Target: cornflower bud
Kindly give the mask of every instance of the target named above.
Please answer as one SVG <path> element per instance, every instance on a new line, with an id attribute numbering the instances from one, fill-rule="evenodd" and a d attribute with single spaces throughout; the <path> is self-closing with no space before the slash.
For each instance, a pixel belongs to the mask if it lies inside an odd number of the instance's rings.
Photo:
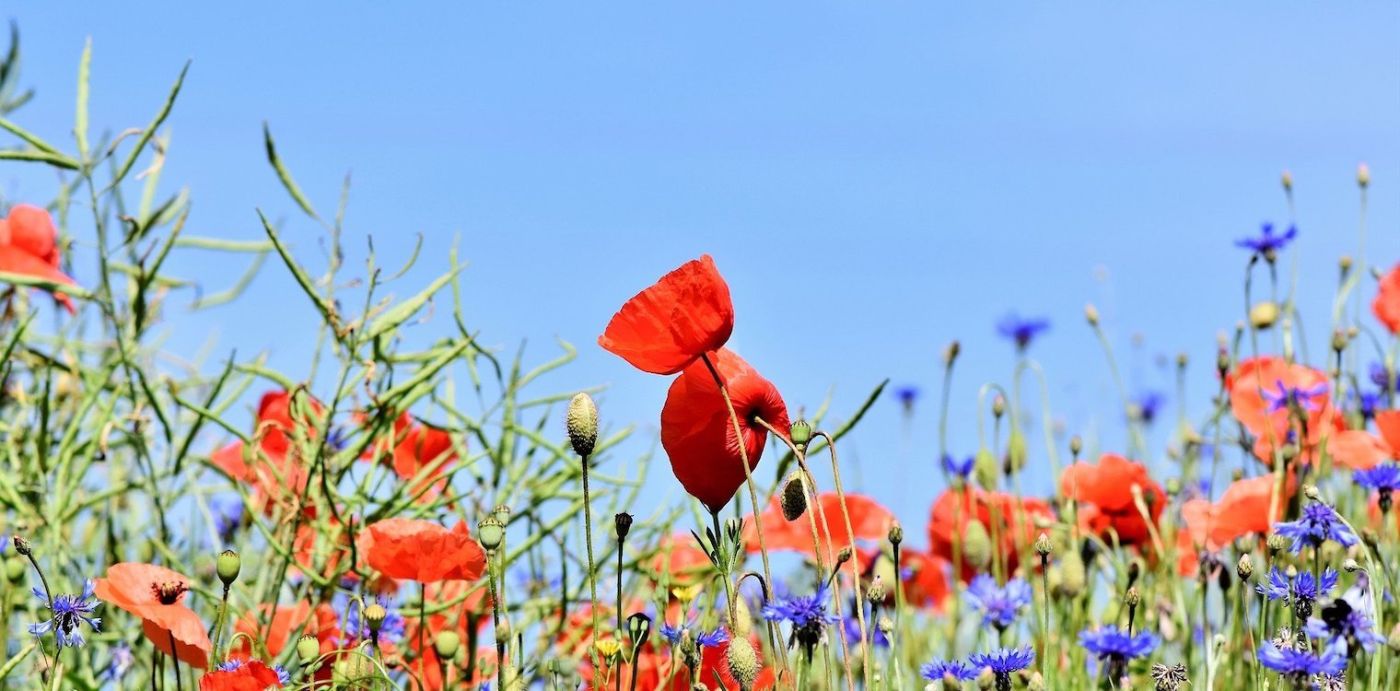
<path id="1" fill-rule="evenodd" d="M 867 601 L 878 604 L 884 602 L 886 594 L 883 579 L 877 574 L 872 580 L 866 591 L 866 597 Z"/>
<path id="2" fill-rule="evenodd" d="M 1088 323 L 1091 327 L 1096 327 L 1099 322 L 1099 314 L 1097 308 L 1091 303 L 1085 305 L 1085 316 Z"/>
<path id="3" fill-rule="evenodd" d="M 1004 415 L 1006 406 L 1006 399 L 1001 395 L 999 394 L 994 397 L 992 403 L 992 414 L 998 419 Z"/>
<path id="4" fill-rule="evenodd" d="M 1251 555 L 1247 554 L 1242 554 L 1237 564 L 1237 568 L 1236 573 L 1242 583 L 1248 583 L 1253 575 L 1254 567 Z"/>
<path id="5" fill-rule="evenodd" d="M 945 348 L 943 354 L 943 360 L 946 367 L 951 366 L 956 360 L 960 353 L 960 342 L 956 340 L 952 340 Z"/>
<path id="6" fill-rule="evenodd" d="M 1291 191 L 1293 186 L 1293 175 L 1289 170 L 1285 169 L 1281 175 L 1281 182 L 1283 187 L 1286 192 Z"/>
<path id="7" fill-rule="evenodd" d="M 1053 544 L 1047 533 L 1041 532 L 1034 543 L 1036 553 L 1041 557 L 1042 562 L 1046 561 L 1053 552 Z"/>
<path id="8" fill-rule="evenodd" d="M 902 544 L 904 537 L 904 532 L 900 523 L 896 521 L 891 526 L 888 532 L 888 540 L 892 545 L 897 547 Z"/>
<path id="9" fill-rule="evenodd" d="M 1073 435 L 1069 441 L 1069 447 L 1072 457 L 1077 458 L 1081 452 L 1083 447 L 1082 438 L 1078 435 Z"/>
<path id="10" fill-rule="evenodd" d="M 14 535 L 12 540 L 16 551 L 19 555 L 29 557 L 32 553 L 32 548 L 30 542 L 26 539 L 18 535 Z"/>

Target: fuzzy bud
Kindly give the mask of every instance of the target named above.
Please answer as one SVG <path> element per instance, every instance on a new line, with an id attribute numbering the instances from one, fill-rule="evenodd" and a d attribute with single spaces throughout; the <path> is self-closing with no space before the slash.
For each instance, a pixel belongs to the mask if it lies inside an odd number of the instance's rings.
<path id="1" fill-rule="evenodd" d="M 1099 314 L 1097 308 L 1091 303 L 1085 305 L 1084 311 L 1086 320 L 1091 327 L 1097 327 L 1099 322 Z"/>
<path id="2" fill-rule="evenodd" d="M 759 673 L 760 663 L 756 652 L 748 638 L 736 637 L 731 639 L 727 652 L 726 661 L 730 673 L 738 684 L 741 691 L 751 691 Z"/>
<path id="3" fill-rule="evenodd" d="M 990 563 L 992 558 L 992 543 L 986 527 L 978 520 L 972 520 L 967 523 L 963 536 L 962 551 L 965 561 L 979 570 L 985 569 Z"/>
<path id="4" fill-rule="evenodd" d="M 18 535 L 12 537 L 12 541 L 16 551 L 19 555 L 29 557 L 32 553 L 32 548 L 30 542 L 26 539 Z"/>
<path id="5" fill-rule="evenodd" d="M 1360 564 L 1353 558 L 1347 558 L 1343 564 L 1343 569 L 1349 573 L 1354 573 L 1360 570 Z"/>
<path id="6" fill-rule="evenodd" d="M 997 485 L 1000 472 L 996 458 L 988 448 L 984 447 L 977 451 L 974 458 L 974 466 L 973 473 L 977 483 L 985 489 L 994 489 Z"/>
<path id="7" fill-rule="evenodd" d="M 885 600 L 885 587 L 882 578 L 877 574 L 866 589 L 866 597 L 867 601 L 878 604 Z"/>
<path id="8" fill-rule="evenodd" d="M 836 567 L 839 567 L 849 561 L 853 558 L 853 550 L 848 546 L 842 548 L 838 553 L 836 559 Z"/>
<path id="9" fill-rule="evenodd" d="M 1289 547 L 1290 541 L 1284 536 L 1277 533 L 1271 533 L 1267 539 L 1266 546 L 1271 554 L 1278 554 Z"/>
<path id="10" fill-rule="evenodd" d="M 1140 603 L 1140 591 L 1135 587 L 1131 587 L 1127 589 L 1124 598 L 1124 603 L 1130 608 L 1136 608 Z"/>
<path id="11" fill-rule="evenodd" d="M 1028 453 L 1025 436 L 1018 430 L 1013 429 L 1008 438 L 1008 444 L 1006 455 L 1005 471 L 1008 476 L 1020 471 L 1026 465 Z"/>
<path id="12" fill-rule="evenodd" d="M 483 548 L 488 552 L 492 552 L 498 548 L 504 538 L 505 528 L 493 515 L 481 520 L 478 524 L 478 540 Z"/>
<path id="13" fill-rule="evenodd" d="M 578 455 L 586 460 L 593 452 L 596 444 L 598 431 L 598 413 L 596 405 L 592 398 L 586 393 L 579 393 L 572 398 L 568 407 L 566 417 L 566 425 L 571 444 Z"/>
<path id="14" fill-rule="evenodd" d="M 807 499 L 801 476 L 795 473 L 789 479 L 784 486 L 781 498 L 781 507 L 784 518 L 789 522 L 795 521 L 803 515 L 807 508 Z"/>
<path id="15" fill-rule="evenodd" d="M 239 555 L 236 551 L 230 550 L 226 550 L 219 554 L 216 560 L 216 572 L 219 579 L 226 588 L 232 584 L 237 578 L 241 570 L 241 560 Z"/>
<path id="16" fill-rule="evenodd" d="M 1002 395 L 998 394 L 992 399 L 992 412 L 995 417 L 1000 418 L 1005 414 L 1006 404 L 1006 400 Z"/>
<path id="17" fill-rule="evenodd" d="M 1060 590 L 1061 594 L 1069 598 L 1074 598 L 1083 592 L 1086 585 L 1087 577 L 1085 566 L 1077 550 L 1066 550 L 1061 560 L 1061 585 Z"/>

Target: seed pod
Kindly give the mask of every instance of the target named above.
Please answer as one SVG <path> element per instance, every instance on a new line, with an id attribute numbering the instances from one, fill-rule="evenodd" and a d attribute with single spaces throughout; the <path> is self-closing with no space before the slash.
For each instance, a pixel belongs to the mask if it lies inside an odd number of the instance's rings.
<path id="1" fill-rule="evenodd" d="M 789 433 L 789 438 L 792 443 L 800 449 L 804 449 L 806 445 L 810 440 L 812 433 L 812 429 L 809 423 L 803 418 L 799 418 L 790 424 Z"/>
<path id="2" fill-rule="evenodd" d="M 320 642 L 315 636 L 309 635 L 303 635 L 298 640 L 296 644 L 296 652 L 299 660 L 303 666 L 313 663 L 320 656 Z"/>
<path id="3" fill-rule="evenodd" d="M 986 527 L 978 520 L 972 520 L 967 523 L 963 538 L 962 550 L 964 558 L 969 564 L 979 570 L 985 569 L 991 563 L 993 546 Z"/>
<path id="4" fill-rule="evenodd" d="M 491 552 L 498 548 L 504 537 L 504 527 L 494 516 L 490 516 L 478 523 L 478 540 L 482 546 L 486 551 Z"/>
<path id="5" fill-rule="evenodd" d="M 631 514 L 625 512 L 621 512 L 614 515 L 615 523 L 615 533 L 618 540 L 620 541 L 625 539 L 629 533 L 634 520 Z"/>
<path id="6" fill-rule="evenodd" d="M 453 658 L 456 654 L 460 645 L 460 636 L 455 631 L 449 630 L 442 630 L 434 637 L 434 650 L 440 659 L 449 660 Z"/>
<path id="7" fill-rule="evenodd" d="M 226 588 L 232 584 L 237 578 L 241 570 L 241 560 L 239 555 L 236 551 L 230 550 L 225 550 L 216 558 L 216 572 L 218 577 Z"/>
<path id="8" fill-rule="evenodd" d="M 1255 329 L 1264 330 L 1270 328 L 1277 322 L 1279 315 L 1279 309 L 1277 304 L 1272 301 L 1265 300 L 1257 303 L 1250 309 L 1249 316 L 1250 323 Z"/>

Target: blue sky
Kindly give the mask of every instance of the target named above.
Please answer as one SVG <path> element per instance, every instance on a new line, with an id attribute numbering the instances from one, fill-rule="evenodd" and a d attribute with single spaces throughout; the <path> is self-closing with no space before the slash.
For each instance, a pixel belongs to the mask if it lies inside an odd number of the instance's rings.
<path id="1" fill-rule="evenodd" d="M 1183 351 L 1193 358 L 1191 411 L 1207 407 L 1215 337 L 1242 317 L 1241 278 L 1246 255 L 1232 244 L 1264 221 L 1288 222 L 1278 174 L 1288 168 L 1296 179 L 1300 300 L 1315 352 L 1322 350 L 1337 258 L 1358 248 L 1355 165 L 1366 160 L 1373 171 L 1368 259 L 1389 266 L 1400 252 L 1400 59 L 1393 48 L 1400 4 L 1193 3 L 1170 8 L 1108 3 L 1061 5 L 778 3 L 679 7 L 640 3 L 488 5 L 253 3 L 224 7 L 182 4 L 10 5 L 24 44 L 24 77 L 39 93 L 14 119 L 69 149 L 77 61 L 86 37 L 94 39 L 92 122 L 113 132 L 147 123 L 186 58 L 194 62 L 170 125 L 174 143 L 162 188 L 188 185 L 195 203 L 189 233 L 261 239 L 255 207 L 287 220 L 287 237 L 306 262 L 321 262 L 316 225 L 300 218 L 263 159 L 260 126 L 269 121 L 288 164 L 318 208 L 333 209 L 343 176 L 353 174 L 347 238 L 355 268 L 368 234 L 389 266 L 406 259 L 417 233 L 425 238 L 422 260 L 393 290 L 407 296 L 446 267 L 445 254 L 455 241 L 471 265 L 464 277 L 470 319 L 489 342 L 511 350 L 524 339 L 535 362 L 553 356 L 556 337 L 580 347 L 578 363 L 547 382 L 557 390 L 603 383 L 602 413 L 612 424 L 638 423 L 637 454 L 651 443 L 667 381 L 637 372 L 593 343 L 615 308 L 666 270 L 710 252 L 731 284 L 738 314 L 733 346 L 779 386 L 792 407 L 814 408 L 831 389 L 837 414 L 847 414 L 881 378 L 937 390 L 939 350 L 954 337 L 965 346 L 954 389 L 952 449 L 970 455 L 976 443 L 972 412 L 978 385 L 1010 378 L 1013 348 L 994 337 L 994 322 L 1009 310 L 1052 318 L 1054 329 L 1032 351 L 1050 373 L 1054 409 L 1070 431 L 1103 431 L 1108 446 L 1122 444 L 1111 380 L 1081 312 L 1086 301 L 1098 304 L 1132 386 L 1171 392 L 1170 372 L 1156 363 Z M 844 447 L 849 483 L 886 499 L 919 536 L 935 491 L 935 405 L 925 396 L 908 422 L 888 396 Z M 170 346 L 192 354 L 214 334 L 219 348 L 271 352 L 274 365 L 294 374 L 309 362 L 311 312 L 284 273 L 270 263 L 241 305 L 170 319 Z M 0 166 L 0 188 L 7 200 L 52 199 L 55 178 L 31 166 Z M 242 270 L 219 255 L 188 253 L 171 266 L 219 291 Z M 74 255 L 78 279 L 92 275 L 92 240 L 79 233 Z M 676 498 L 663 468 L 648 503 Z M 422 339 L 449 328 L 441 316 L 410 328 Z"/>

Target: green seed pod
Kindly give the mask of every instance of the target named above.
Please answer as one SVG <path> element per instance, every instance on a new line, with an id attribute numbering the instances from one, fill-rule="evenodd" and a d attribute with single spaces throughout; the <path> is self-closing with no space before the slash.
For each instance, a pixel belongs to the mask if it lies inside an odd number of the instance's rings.
<path id="1" fill-rule="evenodd" d="M 598 431 L 598 413 L 596 405 L 591 397 L 586 393 L 578 393 L 571 399 L 566 416 L 566 426 L 570 441 L 576 453 L 582 458 L 588 458 L 593 452 L 596 444 Z"/>
<path id="2" fill-rule="evenodd" d="M 727 654 L 727 662 L 730 673 L 738 683 L 741 691 L 751 691 L 758 675 L 760 664 L 757 654 L 749 640 L 744 637 L 734 637 L 730 642 Z"/>
<path id="3" fill-rule="evenodd" d="M 387 616 L 387 610 L 377 602 L 365 607 L 363 614 L 363 618 L 371 631 L 377 633 L 380 629 Z"/>
<path id="4" fill-rule="evenodd" d="M 320 655 L 320 642 L 315 636 L 309 635 L 303 635 L 298 640 L 296 644 L 296 652 L 299 660 L 303 666 L 312 664 L 317 660 Z"/>
<path id="5" fill-rule="evenodd" d="M 803 418 L 799 418 L 790 424 L 789 433 L 789 439 L 794 445 L 800 449 L 804 449 L 809 442 L 812 435 L 812 429 L 809 423 Z"/>
<path id="6" fill-rule="evenodd" d="M 965 561 L 979 570 L 983 570 L 991 563 L 993 552 L 990 536 L 985 526 L 978 520 L 973 520 L 968 522 L 963 536 L 962 551 Z"/>
<path id="7" fill-rule="evenodd" d="M 456 654 L 460 645 L 460 638 L 459 634 L 451 630 L 442 630 L 434 637 L 434 649 L 440 659 L 452 659 Z"/>
<path id="8" fill-rule="evenodd" d="M 493 551 L 498 548 L 504 537 L 504 527 L 494 516 L 490 516 L 478 523 L 478 539 L 483 548 L 489 552 Z"/>
<path id="9" fill-rule="evenodd" d="M 240 556 L 236 551 L 230 550 L 226 550 L 219 554 L 216 560 L 216 571 L 219 579 L 226 588 L 232 584 L 237 578 L 241 570 L 241 561 Z"/>
<path id="10" fill-rule="evenodd" d="M 795 472 L 784 485 L 781 501 L 782 511 L 785 519 L 790 522 L 795 521 L 803 515 L 807 508 L 807 500 L 801 477 Z"/>

